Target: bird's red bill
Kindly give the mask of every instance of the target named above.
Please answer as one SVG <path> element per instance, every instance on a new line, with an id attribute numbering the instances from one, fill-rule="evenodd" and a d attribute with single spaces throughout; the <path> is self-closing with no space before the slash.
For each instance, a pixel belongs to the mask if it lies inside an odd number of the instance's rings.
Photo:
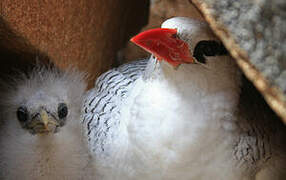
<path id="1" fill-rule="evenodd" d="M 174 66 L 178 66 L 179 64 L 186 63 L 194 63 L 194 60 L 190 53 L 189 48 L 187 43 L 180 39 L 176 36 L 177 32 L 177 29 L 157 28 L 157 29 L 153 29 L 140 33 L 131 39 L 131 43 L 132 42 L 141 47 L 147 51 L 153 54 L 159 60 L 165 59 L 163 60 L 165 60 L 169 63 Z"/>

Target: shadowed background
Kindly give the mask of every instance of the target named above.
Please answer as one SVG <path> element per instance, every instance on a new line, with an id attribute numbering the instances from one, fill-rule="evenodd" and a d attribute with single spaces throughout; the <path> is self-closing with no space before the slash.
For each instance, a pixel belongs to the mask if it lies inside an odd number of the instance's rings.
<path id="1" fill-rule="evenodd" d="M 130 37 L 138 32 L 143 25 L 147 24 L 149 5 L 149 1 L 139 1 L 127 0 L 123 1 L 117 0 L 68 0 L 70 1 L 56 0 L 43 1 L 33 0 L 17 0 L 13 1 L 7 0 L 1 0 L 0 5 L 0 11 L 1 15 L 0 22 L 0 37 L 1 67 L 4 69 L 11 69 L 6 66 L 18 66 L 19 63 L 25 61 L 34 61 L 36 56 L 40 57 L 45 56 L 57 66 L 61 68 L 65 68 L 70 65 L 76 66 L 81 70 L 87 72 L 90 76 L 90 85 L 98 75 L 107 70 L 115 63 L 116 55 L 117 51 L 127 42 Z M 12 59 L 15 63 L 10 63 Z"/>

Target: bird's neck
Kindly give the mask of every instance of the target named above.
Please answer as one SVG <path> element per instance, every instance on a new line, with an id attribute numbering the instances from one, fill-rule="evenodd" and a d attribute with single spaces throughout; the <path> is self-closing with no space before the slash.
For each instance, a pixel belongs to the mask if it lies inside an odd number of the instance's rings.
<path id="1" fill-rule="evenodd" d="M 203 93 L 206 95 L 212 95 L 217 92 L 223 92 L 228 93 L 228 92 L 236 94 L 235 98 L 238 98 L 240 86 L 240 75 L 236 66 L 235 65 L 227 66 L 222 63 L 216 69 L 212 69 L 199 64 L 182 64 L 177 67 L 173 67 L 173 66 L 164 61 L 159 61 L 152 57 L 151 57 L 145 71 L 143 78 L 146 81 L 152 81 L 157 80 L 168 83 L 171 88 L 174 88 L 189 91 L 197 91 Z M 222 61 L 233 61 L 229 57 L 225 57 Z"/>

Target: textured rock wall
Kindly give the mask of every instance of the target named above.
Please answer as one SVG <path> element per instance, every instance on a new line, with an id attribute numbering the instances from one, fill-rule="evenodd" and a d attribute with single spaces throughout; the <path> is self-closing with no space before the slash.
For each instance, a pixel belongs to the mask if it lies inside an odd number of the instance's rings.
<path id="1" fill-rule="evenodd" d="M 147 23 L 149 1 L 119 0 L 69 0 L 71 1 L 57 0 L 42 1 L 34 0 L 0 0 L 0 25 L 5 28 L 0 29 L 0 43 L 2 46 L 1 52 L 6 54 L 6 58 L 0 53 L 1 61 L 8 62 L 17 56 L 7 56 L 7 54 L 22 54 L 27 60 L 33 56 L 23 54 L 43 54 L 58 66 L 64 68 L 70 65 L 76 66 L 80 69 L 87 72 L 91 75 L 90 82 L 92 84 L 96 76 L 110 68 L 114 62 L 117 50 L 125 44 L 130 37 L 139 31 L 141 27 Z"/>
<path id="2" fill-rule="evenodd" d="M 286 4 L 286 0 L 273 0 L 271 1 L 263 0 L 192 0 L 201 11 L 216 33 L 223 41 L 232 55 L 237 59 L 239 65 L 245 73 L 246 75 L 262 93 L 269 104 L 285 121 L 286 119 L 286 58 Z"/>

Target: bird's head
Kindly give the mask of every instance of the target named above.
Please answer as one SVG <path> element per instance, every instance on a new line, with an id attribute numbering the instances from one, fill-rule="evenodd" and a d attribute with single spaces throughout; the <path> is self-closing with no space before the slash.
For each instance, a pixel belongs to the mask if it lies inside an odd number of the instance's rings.
<path id="1" fill-rule="evenodd" d="M 19 122 L 21 124 L 22 128 L 27 129 L 30 133 L 35 134 L 41 134 L 54 133 L 58 132 L 59 128 L 65 125 L 69 112 L 69 108 L 67 104 L 67 100 L 53 95 L 47 95 L 46 92 L 37 92 L 36 94 L 30 97 L 32 99 L 29 99 L 20 104 L 16 111 L 16 115 Z"/>
<path id="2" fill-rule="evenodd" d="M 6 97 L 10 107 L 9 110 L 12 115 L 13 119 L 17 120 L 23 129 L 26 130 L 32 134 L 49 134 L 56 133 L 70 121 L 79 120 L 80 109 L 82 101 L 82 97 L 86 86 L 84 80 L 84 75 L 71 68 L 64 72 L 59 71 L 55 68 L 45 67 L 38 67 L 33 69 L 33 71 L 25 75 L 21 74 L 20 78 L 15 79 L 13 85 L 11 85 L 11 90 L 10 97 Z"/>
<path id="3" fill-rule="evenodd" d="M 148 30 L 137 35 L 131 39 L 131 41 L 154 55 L 158 60 L 164 60 L 175 67 L 181 64 L 189 63 L 202 64 L 210 67 L 214 64 L 211 59 L 220 56 L 227 55 L 227 51 L 224 46 L 212 32 L 208 25 L 205 22 L 185 17 L 175 17 L 165 21 L 160 28 Z"/>

